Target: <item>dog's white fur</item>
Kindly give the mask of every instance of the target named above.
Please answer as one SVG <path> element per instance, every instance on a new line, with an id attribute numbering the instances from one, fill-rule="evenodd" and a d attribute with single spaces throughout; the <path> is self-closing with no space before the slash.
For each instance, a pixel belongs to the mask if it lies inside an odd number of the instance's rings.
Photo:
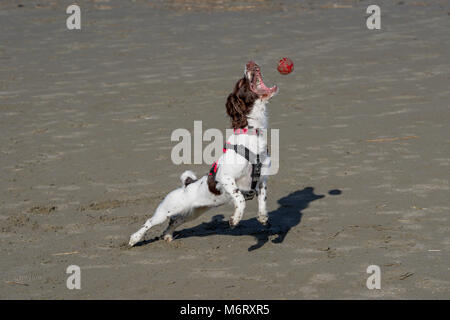
<path id="1" fill-rule="evenodd" d="M 197 179 L 192 171 L 185 171 L 181 176 L 182 187 L 170 192 L 160 204 L 151 218 L 147 220 L 143 226 L 130 237 L 129 245 L 133 246 L 142 240 L 145 234 L 151 227 L 162 223 L 170 217 L 170 223 L 164 233 L 164 240 L 172 241 L 175 228 L 188 221 L 194 220 L 209 209 L 228 203 L 234 203 L 235 211 L 230 219 L 230 227 L 236 226 L 243 217 L 246 203 L 243 194 L 238 190 L 251 190 L 251 176 L 252 164 L 235 153 L 231 148 L 218 159 L 218 170 L 216 176 L 217 184 L 216 188 L 222 192 L 219 196 L 208 191 L 207 176 L 185 186 L 186 178 Z M 255 154 L 267 151 L 267 124 L 266 105 L 269 99 L 276 92 L 269 97 L 260 98 L 255 101 L 252 109 L 247 118 L 248 126 L 259 129 L 260 135 L 234 134 L 229 137 L 228 142 L 232 144 L 242 144 Z M 268 167 L 270 166 L 270 158 L 267 154 L 263 161 L 262 173 L 256 189 L 258 202 L 258 220 L 265 225 L 269 221 L 266 208 L 267 178 Z M 236 160 L 241 157 L 241 161 Z"/>

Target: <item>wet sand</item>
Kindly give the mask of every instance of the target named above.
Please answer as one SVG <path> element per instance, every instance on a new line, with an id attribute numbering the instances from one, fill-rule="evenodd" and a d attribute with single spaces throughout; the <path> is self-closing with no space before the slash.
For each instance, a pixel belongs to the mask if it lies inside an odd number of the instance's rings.
<path id="1" fill-rule="evenodd" d="M 365 25 L 367 1 L 243 1 L 226 3 L 198 1 L 78 1 L 82 11 L 82 31 L 67 31 L 65 9 L 72 1 L 33 1 L 3 1 L 0 5 L 0 248 L 0 298 L 5 299 L 158 299 L 406 299 L 450 299 L 449 251 L 450 101 L 450 1 L 378 1 L 382 11 L 381 31 L 369 31 Z M 156 240 L 166 225 L 151 229 L 141 247 L 127 248 L 128 237 L 148 218 L 166 193 L 179 186 L 179 175 L 187 168 L 204 175 L 209 169 L 209 164 L 175 166 L 170 160 L 172 130 L 179 128 L 193 129 L 194 120 L 203 120 L 203 128 L 228 128 L 224 101 L 250 58 L 260 63 L 266 84 L 277 84 L 281 91 L 270 103 L 270 127 L 280 129 L 280 171 L 269 180 L 268 205 L 272 226 L 268 231 L 256 222 L 256 201 L 250 202 L 239 228 L 231 230 L 227 222 L 233 207 L 220 207 L 183 226 L 171 244 Z M 81 267 L 81 290 L 67 290 L 65 270 L 70 264 Z M 381 266 L 381 290 L 366 289 L 367 266 Z M 295 62 L 295 71 L 286 77 L 276 72 L 276 61 L 285 55 Z"/>

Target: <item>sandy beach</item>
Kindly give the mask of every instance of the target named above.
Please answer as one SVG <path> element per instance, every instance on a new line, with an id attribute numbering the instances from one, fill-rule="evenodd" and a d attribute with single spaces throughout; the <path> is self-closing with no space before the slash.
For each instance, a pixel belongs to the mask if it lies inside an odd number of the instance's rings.
<path id="1" fill-rule="evenodd" d="M 81 9 L 81 30 L 66 29 L 66 9 L 73 1 L 1 1 L 0 7 L 0 299 L 450 299 L 450 282 L 450 1 L 376 1 L 381 9 L 381 30 L 369 30 L 366 25 L 368 1 L 208 1 L 204 0 L 136 1 L 100 0 L 77 2 Z M 188 168 L 200 176 L 209 172 L 209 163 L 173 165 L 171 133 L 179 127 L 193 131 L 194 121 L 202 121 L 203 129 L 217 128 L 225 132 L 229 125 L 224 102 L 242 73 L 245 62 L 252 59 L 260 64 L 267 85 L 277 85 L 281 91 L 269 104 L 270 127 L 280 129 L 280 171 L 269 179 L 268 208 L 272 227 L 265 229 L 256 221 L 257 201 L 248 202 L 244 218 L 236 229 L 229 229 L 228 220 L 234 209 L 231 205 L 211 210 L 198 219 L 180 227 L 172 243 L 158 240 L 166 224 L 150 229 L 143 244 L 129 249 L 128 238 L 149 218 L 165 195 L 179 185 L 179 175 Z M 77 264 L 81 270 L 81 290 L 68 290 L 66 268 Z M 366 286 L 370 264 L 381 268 L 381 290 L 369 290 Z M 290 57 L 296 66 L 288 76 L 278 73 L 275 66 L 281 57 Z"/>

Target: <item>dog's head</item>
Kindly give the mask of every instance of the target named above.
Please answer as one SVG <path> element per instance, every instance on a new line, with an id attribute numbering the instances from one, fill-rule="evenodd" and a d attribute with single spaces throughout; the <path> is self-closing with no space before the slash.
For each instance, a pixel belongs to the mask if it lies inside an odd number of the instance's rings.
<path id="1" fill-rule="evenodd" d="M 251 61 L 246 64 L 245 68 L 244 77 L 237 82 L 232 93 L 228 96 L 226 104 L 227 113 L 231 119 L 233 128 L 243 128 L 248 125 L 247 116 L 251 111 L 254 104 L 257 100 L 265 103 L 278 92 L 278 86 L 268 87 L 263 83 L 260 67 L 255 62 Z"/>

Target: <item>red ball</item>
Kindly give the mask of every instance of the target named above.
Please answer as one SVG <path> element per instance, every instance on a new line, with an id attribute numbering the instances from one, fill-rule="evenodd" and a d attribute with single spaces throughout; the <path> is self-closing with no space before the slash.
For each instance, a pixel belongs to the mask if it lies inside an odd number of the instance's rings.
<path id="1" fill-rule="evenodd" d="M 279 60 L 277 69 L 280 73 L 285 75 L 290 73 L 293 71 L 294 67 L 293 61 L 290 59 L 285 57 Z"/>

